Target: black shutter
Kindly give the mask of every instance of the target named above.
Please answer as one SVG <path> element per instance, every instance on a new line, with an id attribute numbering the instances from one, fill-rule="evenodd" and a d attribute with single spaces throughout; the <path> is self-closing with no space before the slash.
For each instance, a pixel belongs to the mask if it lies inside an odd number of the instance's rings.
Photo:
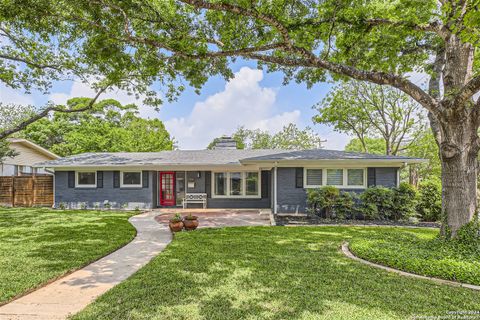
<path id="1" fill-rule="evenodd" d="M 142 171 L 142 187 L 144 188 L 148 188 L 149 186 L 149 171 Z"/>
<path id="2" fill-rule="evenodd" d="M 120 171 L 113 171 L 113 187 L 116 188 L 120 188 Z"/>
<path id="3" fill-rule="evenodd" d="M 211 171 L 205 171 L 205 190 L 207 194 L 207 198 L 211 198 Z"/>
<path id="4" fill-rule="evenodd" d="M 68 188 L 74 188 L 75 186 L 75 171 L 68 171 Z"/>
<path id="5" fill-rule="evenodd" d="M 261 171 L 261 198 L 268 198 L 269 196 L 269 172 L 267 171 Z"/>
<path id="6" fill-rule="evenodd" d="M 103 171 L 97 171 L 97 188 L 103 188 Z"/>
<path id="7" fill-rule="evenodd" d="M 304 172 L 303 167 L 299 167 L 295 168 L 295 184 L 296 188 L 303 188 L 303 181 L 304 179 L 303 174 Z"/>
<path id="8" fill-rule="evenodd" d="M 368 168 L 367 175 L 367 185 L 368 187 L 375 186 L 376 184 L 376 169 L 374 168 Z"/>

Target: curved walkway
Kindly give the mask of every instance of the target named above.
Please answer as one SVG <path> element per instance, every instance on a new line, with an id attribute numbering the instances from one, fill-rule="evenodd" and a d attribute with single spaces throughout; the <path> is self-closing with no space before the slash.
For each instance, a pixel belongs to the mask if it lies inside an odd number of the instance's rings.
<path id="1" fill-rule="evenodd" d="M 475 290 L 480 290 L 480 286 L 469 284 L 452 281 L 431 277 L 424 276 L 403 271 L 382 265 L 371 262 L 363 259 L 356 256 L 349 250 L 348 246 L 348 242 L 344 242 L 341 247 L 342 251 L 347 257 L 370 266 L 382 269 L 391 272 L 404 276 L 412 277 L 420 279 L 429 280 L 433 281 L 439 284 L 444 284 L 459 287 L 469 288 Z"/>
<path id="2" fill-rule="evenodd" d="M 85 267 L 49 284 L 42 288 L 0 307 L 0 319 L 24 320 L 63 319 L 81 310 L 99 296 L 131 275 L 146 264 L 166 247 L 172 238 L 167 226 L 155 222 L 154 218 L 159 212 L 147 212 L 128 219 L 137 230 L 137 234 L 133 241 L 116 251 Z"/>

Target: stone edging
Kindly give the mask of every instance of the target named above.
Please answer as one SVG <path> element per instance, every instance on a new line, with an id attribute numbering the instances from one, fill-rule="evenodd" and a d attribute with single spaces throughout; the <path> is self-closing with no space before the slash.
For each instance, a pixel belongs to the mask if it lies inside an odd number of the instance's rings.
<path id="1" fill-rule="evenodd" d="M 363 259 L 356 256 L 349 250 L 348 246 L 348 242 L 343 242 L 341 248 L 343 254 L 349 258 L 370 266 L 385 270 L 389 272 L 395 273 L 399 275 L 421 279 L 428 280 L 435 282 L 439 284 L 449 285 L 457 287 L 468 288 L 474 290 L 480 291 L 480 286 L 447 280 L 415 274 L 403 271 L 382 265 L 371 262 Z"/>

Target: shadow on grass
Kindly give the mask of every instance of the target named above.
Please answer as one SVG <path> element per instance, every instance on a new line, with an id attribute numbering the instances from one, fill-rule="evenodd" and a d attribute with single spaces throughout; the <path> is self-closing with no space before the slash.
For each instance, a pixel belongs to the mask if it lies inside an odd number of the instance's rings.
<path id="1" fill-rule="evenodd" d="M 366 266 L 345 258 L 338 250 L 342 240 L 354 237 L 379 237 L 385 228 L 317 227 L 243 227 L 239 228 L 207 229 L 189 233 L 180 233 L 164 252 L 129 279 L 107 293 L 73 319 L 251 319 L 391 319 L 408 318 L 414 315 L 444 315 L 448 310 L 479 310 L 480 294 L 469 290 L 438 285 L 433 283 L 405 278 Z"/>

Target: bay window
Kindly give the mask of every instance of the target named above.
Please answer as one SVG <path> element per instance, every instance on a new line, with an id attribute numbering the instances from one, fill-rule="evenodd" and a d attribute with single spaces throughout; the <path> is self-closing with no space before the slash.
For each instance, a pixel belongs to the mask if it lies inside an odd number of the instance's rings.
<path id="1" fill-rule="evenodd" d="M 214 172 L 212 175 L 212 197 L 236 198 L 245 198 L 251 197 L 255 198 L 261 196 L 260 191 L 260 176 L 259 172 Z"/>

